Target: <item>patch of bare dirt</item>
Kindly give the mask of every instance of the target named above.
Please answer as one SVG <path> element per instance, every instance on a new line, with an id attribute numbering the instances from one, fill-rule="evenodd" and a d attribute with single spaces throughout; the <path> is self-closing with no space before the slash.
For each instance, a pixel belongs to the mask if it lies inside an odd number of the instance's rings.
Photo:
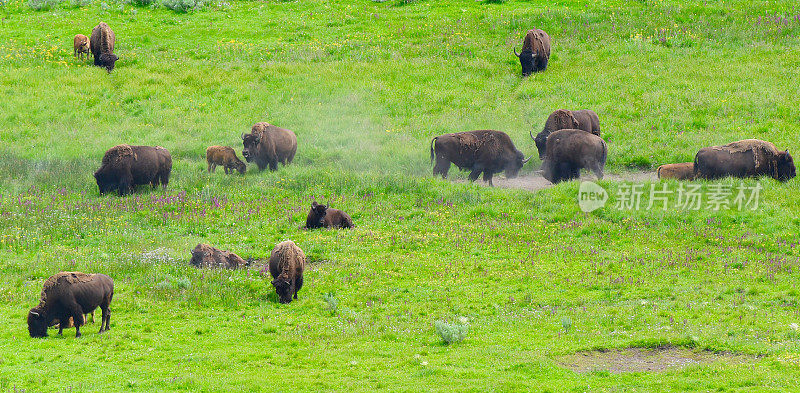
<path id="1" fill-rule="evenodd" d="M 502 175 L 494 177 L 493 181 L 494 187 L 507 188 L 522 189 L 530 191 L 535 191 L 551 187 L 554 185 L 542 176 L 540 172 L 530 174 L 511 179 L 507 179 Z M 654 171 L 611 173 L 605 175 L 603 180 L 607 180 L 625 182 L 634 182 L 657 181 L 657 173 Z M 584 173 L 579 180 L 584 181 L 597 181 L 596 177 L 592 174 Z M 475 183 L 481 185 L 488 186 L 488 184 L 479 179 Z M 462 178 L 453 181 L 463 183 L 468 182 L 468 180 Z"/>
<path id="2" fill-rule="evenodd" d="M 584 373 L 596 371 L 605 371 L 615 374 L 633 372 L 659 372 L 674 369 L 679 369 L 689 366 L 713 363 L 723 361 L 730 363 L 744 363 L 756 361 L 759 357 L 727 352 L 716 352 L 705 350 L 694 350 L 689 348 L 674 346 L 666 346 L 654 348 L 643 348 L 639 347 L 629 348 L 580 352 L 565 356 L 557 360 L 562 366 L 579 373 Z"/>

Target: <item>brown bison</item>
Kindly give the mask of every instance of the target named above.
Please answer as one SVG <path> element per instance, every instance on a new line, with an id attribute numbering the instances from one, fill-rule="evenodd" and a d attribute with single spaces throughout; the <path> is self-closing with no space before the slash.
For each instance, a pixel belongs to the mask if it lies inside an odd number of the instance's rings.
<path id="1" fill-rule="evenodd" d="M 507 178 L 515 178 L 522 167 L 531 157 L 525 158 L 522 152 L 516 149 L 509 136 L 503 132 L 492 130 L 476 130 L 436 136 L 432 139 L 430 148 L 431 162 L 436 158 L 436 162 L 433 171 L 434 176 L 439 174 L 446 179 L 451 163 L 455 164 L 459 169 L 471 171 L 468 177 L 470 181 L 475 181 L 483 171 L 483 180 L 492 185 L 492 178 L 494 174 L 504 171 Z"/>
<path id="2" fill-rule="evenodd" d="M 599 118 L 595 112 L 591 110 L 583 110 L 573 111 L 562 109 L 558 109 L 550 114 L 542 131 L 533 138 L 538 151 L 540 160 L 544 160 L 546 149 L 546 142 L 547 138 L 552 132 L 563 129 L 579 129 L 600 136 Z"/>
<path id="3" fill-rule="evenodd" d="M 324 227 L 327 228 L 355 228 L 354 224 L 350 216 L 346 213 L 340 210 L 332 208 L 329 208 L 325 205 L 319 204 L 315 201 L 314 201 L 307 217 L 305 228 L 312 229 Z"/>
<path id="4" fill-rule="evenodd" d="M 206 155 L 208 167 L 208 172 L 214 172 L 217 166 L 219 165 L 223 166 L 226 174 L 233 173 L 233 170 L 237 170 L 240 174 L 244 174 L 246 171 L 246 164 L 238 158 L 234 149 L 227 146 L 211 146 L 207 148 Z"/>
<path id="5" fill-rule="evenodd" d="M 514 54 L 518 57 L 521 64 L 523 76 L 527 76 L 532 73 L 546 70 L 550 54 L 551 44 L 550 38 L 547 33 L 540 29 L 533 29 L 528 31 L 524 39 L 522 49 L 519 55 L 514 48 Z"/>
<path id="6" fill-rule="evenodd" d="M 39 305 L 30 310 L 27 319 L 29 333 L 31 337 L 47 337 L 47 328 L 55 318 L 61 321 L 67 321 L 72 318 L 76 331 L 76 337 L 81 337 L 80 328 L 85 323 L 84 314 L 93 312 L 99 305 L 102 311 L 100 333 L 110 329 L 110 311 L 109 307 L 113 296 L 113 281 L 109 276 L 102 274 L 88 274 L 77 272 L 61 272 L 52 276 L 44 282 Z M 60 336 L 67 324 L 59 324 L 59 334 Z"/>
<path id="7" fill-rule="evenodd" d="M 192 257 L 190 261 L 190 264 L 196 267 L 214 267 L 230 269 L 235 269 L 246 266 L 247 262 L 237 255 L 231 252 L 218 249 L 207 244 L 198 244 L 191 252 Z"/>
<path id="8" fill-rule="evenodd" d="M 659 166 L 657 170 L 658 179 L 694 180 L 694 162 L 687 162 L 685 163 L 667 164 Z"/>
<path id="9" fill-rule="evenodd" d="M 694 164 L 694 176 L 699 179 L 716 179 L 729 176 L 734 177 L 752 177 L 769 176 L 779 181 L 784 182 L 794 178 L 796 174 L 796 169 L 791 156 L 787 151 L 780 151 L 770 142 L 754 139 L 748 139 L 721 146 L 706 147 L 699 150 L 695 157 Z"/>
<path id="10" fill-rule="evenodd" d="M 604 167 L 607 156 L 607 147 L 602 138 L 582 130 L 572 129 L 554 131 L 547 139 L 547 145 L 545 158 L 542 167 L 544 177 L 553 183 L 557 183 L 561 181 L 576 179 L 580 177 L 580 169 L 586 168 L 594 172 L 598 179 L 602 179 Z"/>
<path id="11" fill-rule="evenodd" d="M 273 278 L 272 284 L 274 287 L 279 298 L 280 303 L 290 303 L 292 298 L 297 299 L 297 295 L 303 284 L 303 273 L 306 262 L 306 257 L 302 250 L 291 240 L 287 240 L 276 245 L 272 252 L 268 263 L 270 273 Z"/>
<path id="12" fill-rule="evenodd" d="M 114 69 L 115 63 L 119 58 L 114 54 L 115 34 L 105 22 L 100 22 L 92 31 L 90 41 L 90 47 L 94 60 L 94 65 L 104 67 L 110 72 Z"/>
<path id="13" fill-rule="evenodd" d="M 265 122 L 260 122 L 253 126 L 250 134 L 242 134 L 243 145 L 243 149 L 242 153 L 247 162 L 255 162 L 261 171 L 268 166 L 271 171 L 277 170 L 277 164 L 280 162 L 287 166 L 292 161 L 297 149 L 297 142 L 296 135 L 291 131 L 286 129 L 280 128 Z"/>
<path id="14" fill-rule="evenodd" d="M 170 153 L 164 148 L 159 146 L 135 146 L 124 144 L 110 148 L 104 155 L 101 166 L 94 174 L 100 194 L 116 190 L 121 195 L 132 193 L 135 185 L 150 185 L 154 188 L 160 183 L 164 189 L 167 186 L 172 167 L 172 161 Z"/>
<path id="15" fill-rule="evenodd" d="M 82 60 L 84 57 L 84 53 L 88 58 L 89 52 L 90 54 L 89 47 L 89 38 L 82 34 L 77 34 L 74 38 L 73 43 L 74 51 L 73 55 L 76 57 L 79 56 Z"/>

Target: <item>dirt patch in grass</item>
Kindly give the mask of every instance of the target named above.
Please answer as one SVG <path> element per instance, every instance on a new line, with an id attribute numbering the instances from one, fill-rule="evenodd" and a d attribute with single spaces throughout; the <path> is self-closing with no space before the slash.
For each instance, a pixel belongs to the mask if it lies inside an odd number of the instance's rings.
<path id="1" fill-rule="evenodd" d="M 509 179 L 502 175 L 496 176 L 493 179 L 494 187 L 522 189 L 530 191 L 536 191 L 554 186 L 553 184 L 542 176 L 540 172 L 534 173 Z M 612 173 L 608 173 L 604 175 L 604 180 L 624 182 L 634 182 L 657 181 L 657 173 L 654 171 L 630 171 L 632 172 Z M 583 171 L 580 181 L 595 181 L 598 179 L 592 174 Z M 488 186 L 488 184 L 479 179 L 475 183 L 481 185 Z M 454 182 L 460 182 L 465 183 L 469 180 L 463 179 L 458 179 Z"/>
<path id="2" fill-rule="evenodd" d="M 604 371 L 615 374 L 633 372 L 659 372 L 674 369 L 678 369 L 693 365 L 708 364 L 723 361 L 727 363 L 746 363 L 755 361 L 760 357 L 729 352 L 716 352 L 705 350 L 697 350 L 676 346 L 665 346 L 653 348 L 643 348 L 639 347 L 618 349 L 601 350 L 580 352 L 565 356 L 557 360 L 562 366 L 579 373 L 584 373 L 596 371 Z"/>

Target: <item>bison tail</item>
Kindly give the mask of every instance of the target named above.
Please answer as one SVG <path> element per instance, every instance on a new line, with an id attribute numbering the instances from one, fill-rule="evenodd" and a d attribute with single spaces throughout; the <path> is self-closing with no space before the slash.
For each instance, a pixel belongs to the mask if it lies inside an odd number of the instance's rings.
<path id="1" fill-rule="evenodd" d="M 433 164 L 434 158 L 434 144 L 437 139 L 438 139 L 438 135 L 437 137 L 432 138 L 430 146 L 430 156 L 431 164 Z"/>

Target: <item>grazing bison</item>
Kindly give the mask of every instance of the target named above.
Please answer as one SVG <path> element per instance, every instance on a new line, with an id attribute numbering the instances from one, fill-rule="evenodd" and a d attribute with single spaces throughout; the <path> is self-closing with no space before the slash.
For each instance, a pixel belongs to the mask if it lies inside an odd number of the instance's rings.
<path id="1" fill-rule="evenodd" d="M 354 224 L 350 216 L 346 213 L 340 210 L 332 208 L 329 208 L 325 205 L 319 204 L 315 201 L 313 201 L 309 214 L 308 214 L 305 228 L 312 229 L 324 227 L 327 228 L 355 228 Z"/>
<path id="2" fill-rule="evenodd" d="M 235 269 L 246 266 L 247 262 L 237 255 L 231 252 L 218 249 L 206 244 L 198 244 L 191 252 L 192 257 L 190 261 L 191 265 L 198 267 L 216 267 L 230 269 Z"/>
<path id="3" fill-rule="evenodd" d="M 735 177 L 752 177 L 769 176 L 779 181 L 784 182 L 794 178 L 796 174 L 796 169 L 791 156 L 787 151 L 780 151 L 770 142 L 754 139 L 748 139 L 721 146 L 706 147 L 699 150 L 695 157 L 694 164 L 694 174 L 696 178 L 705 179 L 716 179 L 728 176 Z"/>
<path id="4" fill-rule="evenodd" d="M 602 179 L 604 167 L 607 156 L 607 147 L 602 138 L 582 130 L 572 129 L 554 131 L 547 139 L 546 155 L 542 166 L 543 176 L 552 183 L 579 178 L 581 169 L 586 168 L 594 172 L 598 179 Z"/>
<path id="5" fill-rule="evenodd" d="M 90 47 L 94 60 L 94 65 L 104 67 L 110 72 L 114 69 L 115 63 L 119 58 L 114 54 L 115 34 L 105 22 L 101 22 L 92 30 L 90 42 Z"/>
<path id="6" fill-rule="evenodd" d="M 509 136 L 503 132 L 492 130 L 476 130 L 436 136 L 432 139 L 430 148 L 431 162 L 436 158 L 436 162 L 433 171 L 434 176 L 440 174 L 446 179 L 451 163 L 455 164 L 462 170 L 470 170 L 469 180 L 474 182 L 483 171 L 483 180 L 492 185 L 492 178 L 495 173 L 505 171 L 506 178 L 515 178 L 522 167 L 531 157 L 525 158 L 522 152 L 516 149 Z"/>
<path id="7" fill-rule="evenodd" d="M 659 166 L 657 170 L 658 179 L 694 180 L 694 162 L 687 162 L 685 163 L 667 164 Z"/>
<path id="8" fill-rule="evenodd" d="M 250 134 L 242 134 L 243 145 L 243 149 L 242 153 L 247 162 L 255 162 L 261 171 L 268 166 L 271 171 L 277 170 L 278 161 L 287 166 L 292 161 L 297 149 L 297 142 L 296 135 L 291 131 L 286 129 L 280 128 L 265 122 L 257 123 L 253 126 Z"/>
<path id="9" fill-rule="evenodd" d="M 111 148 L 104 155 L 101 166 L 94 174 L 100 194 L 116 190 L 121 195 L 132 193 L 135 185 L 150 185 L 154 188 L 160 183 L 164 189 L 168 184 L 172 166 L 171 154 L 165 148 L 158 146 L 135 146 L 123 144 Z"/>
<path id="10" fill-rule="evenodd" d="M 521 64 L 523 76 L 527 76 L 532 73 L 546 70 L 550 54 L 551 44 L 550 37 L 542 29 L 533 29 L 528 31 L 524 39 L 522 49 L 519 55 L 514 48 L 514 53 L 519 59 Z"/>
<path id="11" fill-rule="evenodd" d="M 546 142 L 547 138 L 552 132 L 564 129 L 579 129 L 600 136 L 599 118 L 595 112 L 590 110 L 583 110 L 573 111 L 562 109 L 558 109 L 550 114 L 543 129 L 535 138 L 531 135 L 534 141 L 538 151 L 540 160 L 544 160 L 546 149 Z"/>
<path id="12" fill-rule="evenodd" d="M 89 52 L 90 54 L 89 47 L 89 38 L 82 34 L 76 34 L 73 41 L 74 47 L 74 51 L 73 55 L 76 57 L 79 56 L 82 60 L 84 57 L 84 53 L 88 58 Z"/>
<path id="13" fill-rule="evenodd" d="M 233 173 L 234 168 L 241 174 L 246 173 L 246 164 L 238 158 L 234 149 L 227 146 L 211 146 L 207 148 L 206 155 L 207 153 L 208 172 L 214 172 L 218 165 L 222 165 L 226 174 Z"/>
<path id="14" fill-rule="evenodd" d="M 77 272 L 60 272 L 47 279 L 43 286 L 39 305 L 30 310 L 27 319 L 29 333 L 31 337 L 47 337 L 47 328 L 56 318 L 60 321 L 67 321 L 72 318 L 76 331 L 76 337 L 81 337 L 80 328 L 85 323 L 84 314 L 93 312 L 99 305 L 102 311 L 100 333 L 110 329 L 110 311 L 109 307 L 113 296 L 113 281 L 109 276 L 102 274 L 88 274 Z M 61 335 L 67 324 L 59 324 L 59 335 Z"/>
<path id="15" fill-rule="evenodd" d="M 276 245 L 272 251 L 268 265 L 270 273 L 273 278 L 272 284 L 278 294 L 280 303 L 291 303 L 292 297 L 297 300 L 297 295 L 303 284 L 303 273 L 306 262 L 306 257 L 302 250 L 291 240 L 287 240 Z"/>

